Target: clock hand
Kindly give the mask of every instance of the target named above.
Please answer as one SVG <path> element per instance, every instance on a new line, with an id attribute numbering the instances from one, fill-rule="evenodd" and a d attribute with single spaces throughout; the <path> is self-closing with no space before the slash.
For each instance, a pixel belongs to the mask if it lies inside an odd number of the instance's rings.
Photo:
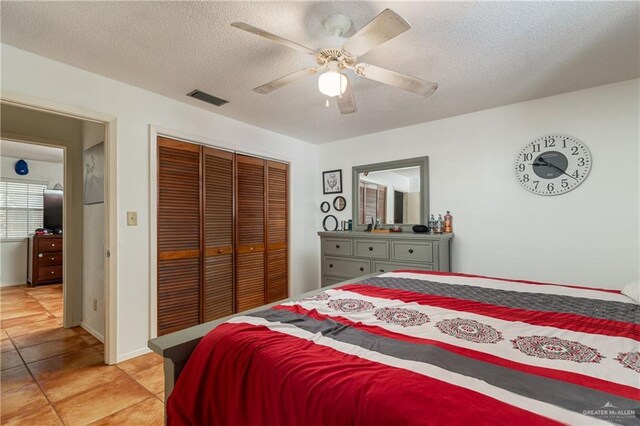
<path id="1" fill-rule="evenodd" d="M 542 165 L 554 168 L 564 174 L 570 177 L 575 180 L 577 180 L 575 177 L 568 174 L 565 171 L 558 167 L 553 164 L 549 163 L 545 160 L 542 158 L 540 158 L 537 160 L 542 162 L 542 164 L 538 163 L 536 164 L 541 165 Z M 536 165 L 534 162 L 534 166 Z"/>

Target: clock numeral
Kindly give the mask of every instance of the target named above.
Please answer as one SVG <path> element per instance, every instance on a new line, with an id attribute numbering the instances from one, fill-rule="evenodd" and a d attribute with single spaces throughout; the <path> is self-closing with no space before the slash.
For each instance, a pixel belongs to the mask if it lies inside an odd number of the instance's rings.
<path id="1" fill-rule="evenodd" d="M 565 138 L 563 138 L 563 149 L 567 147 L 566 145 L 567 139 Z"/>
<path id="2" fill-rule="evenodd" d="M 524 161 L 531 161 L 533 158 L 533 154 L 531 153 L 523 153 L 523 157 Z"/>
<path id="3" fill-rule="evenodd" d="M 540 144 L 533 144 L 532 147 L 533 147 L 533 151 L 532 151 L 533 153 L 540 152 L 541 150 Z"/>
<path id="4" fill-rule="evenodd" d="M 522 163 L 518 165 L 518 171 L 523 172 L 525 169 L 525 165 Z"/>
<path id="5" fill-rule="evenodd" d="M 551 192 L 552 191 L 554 191 L 554 185 L 553 183 L 549 183 L 547 186 L 547 190 Z"/>
<path id="6" fill-rule="evenodd" d="M 541 181 L 533 181 L 534 186 L 534 190 L 535 188 L 537 191 L 538 186 L 540 182 Z"/>
<path id="7" fill-rule="evenodd" d="M 523 182 L 528 182 L 529 180 L 529 174 L 524 174 L 523 177 Z"/>
<path id="8" fill-rule="evenodd" d="M 585 165 L 585 159 L 583 157 L 579 157 L 578 160 L 577 165 L 581 167 Z"/>
<path id="9" fill-rule="evenodd" d="M 567 179 L 563 179 L 562 178 L 561 183 L 562 188 L 568 188 L 569 186 L 568 180 Z"/>
<path id="10" fill-rule="evenodd" d="M 576 146 L 572 146 L 571 149 L 571 155 L 578 155 L 578 147 Z"/>
<path id="11" fill-rule="evenodd" d="M 556 144 L 555 138 L 547 138 L 549 139 L 545 139 L 545 148 L 554 147 L 555 147 L 555 142 Z"/>
<path id="12" fill-rule="evenodd" d="M 578 177 L 579 179 L 579 172 L 577 169 L 575 172 L 571 174 L 571 175 L 577 179 Z"/>

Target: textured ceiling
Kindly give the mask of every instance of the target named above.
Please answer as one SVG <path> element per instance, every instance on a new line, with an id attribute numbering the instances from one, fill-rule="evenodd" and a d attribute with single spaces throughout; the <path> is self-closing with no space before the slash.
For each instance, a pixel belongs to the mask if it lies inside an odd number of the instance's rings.
<path id="1" fill-rule="evenodd" d="M 638 77 L 639 73 L 639 4 L 635 2 L 1 2 L 1 42 L 119 80 L 243 121 L 314 143 L 322 143 Z M 388 6 L 412 24 L 412 29 L 363 56 L 363 61 L 439 83 L 439 89 L 429 99 L 351 75 L 358 113 L 340 116 L 335 106 L 325 109 L 323 96 L 317 91 L 317 76 L 305 79 L 265 96 L 253 92 L 252 88 L 294 71 L 314 65 L 312 57 L 231 27 L 230 22 L 243 21 L 315 49 L 325 46 L 322 22 L 329 14 L 342 13 L 351 18 L 357 30 Z M 226 106 L 214 107 L 184 95 L 196 88 L 230 101 Z"/>
<path id="2" fill-rule="evenodd" d="M 58 163 L 62 163 L 64 152 L 62 148 L 57 148 L 33 144 L 23 143 L 11 141 L 0 140 L 0 155 L 3 157 L 10 157 L 23 159 Z"/>

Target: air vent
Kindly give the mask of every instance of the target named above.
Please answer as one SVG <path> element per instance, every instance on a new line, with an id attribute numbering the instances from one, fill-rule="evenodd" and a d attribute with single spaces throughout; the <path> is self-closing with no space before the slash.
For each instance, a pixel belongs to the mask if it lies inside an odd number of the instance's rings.
<path id="1" fill-rule="evenodd" d="M 206 93 L 199 90 L 194 90 L 186 95 L 217 106 L 221 106 L 229 102 L 225 100 Z"/>

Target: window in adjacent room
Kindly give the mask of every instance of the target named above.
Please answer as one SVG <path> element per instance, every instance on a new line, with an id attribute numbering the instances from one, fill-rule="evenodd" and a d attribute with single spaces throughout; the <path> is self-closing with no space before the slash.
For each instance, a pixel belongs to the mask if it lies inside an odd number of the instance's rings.
<path id="1" fill-rule="evenodd" d="M 0 180 L 0 239 L 4 240 L 25 238 L 34 233 L 35 229 L 43 227 L 43 198 L 44 190 L 47 189 L 47 184 L 43 182 L 27 182 L 18 180 L 6 179 Z"/>

